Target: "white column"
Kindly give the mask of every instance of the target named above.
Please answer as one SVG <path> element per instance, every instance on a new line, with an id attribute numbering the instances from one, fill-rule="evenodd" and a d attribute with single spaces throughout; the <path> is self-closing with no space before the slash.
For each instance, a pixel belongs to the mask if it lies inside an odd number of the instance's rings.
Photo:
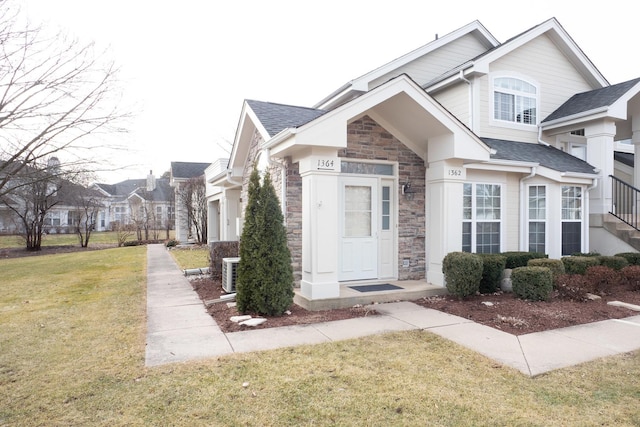
<path id="1" fill-rule="evenodd" d="M 340 288 L 338 278 L 339 259 L 339 231 L 340 205 L 338 192 L 339 176 L 339 160 L 335 152 L 317 156 L 310 156 L 299 161 L 302 180 L 302 270 L 301 293 L 305 298 L 312 300 L 338 298 L 340 294 Z"/>
<path id="2" fill-rule="evenodd" d="M 614 122 L 610 120 L 602 120 L 585 128 L 585 136 L 587 139 L 587 161 L 600 170 L 600 174 L 603 182 L 590 192 L 590 205 L 589 209 L 591 214 L 606 214 L 609 210 L 611 206 L 611 187 L 608 175 L 614 175 L 614 137 L 616 133 L 616 127 Z"/>
<path id="3" fill-rule="evenodd" d="M 463 183 L 466 179 L 466 170 L 462 166 L 462 161 L 454 160 L 448 160 L 431 163 L 428 168 L 426 174 L 428 193 L 426 206 L 427 228 L 427 281 L 434 284 L 444 286 L 444 276 L 442 272 L 442 260 L 449 252 L 460 251 L 462 247 L 462 219 Z"/>

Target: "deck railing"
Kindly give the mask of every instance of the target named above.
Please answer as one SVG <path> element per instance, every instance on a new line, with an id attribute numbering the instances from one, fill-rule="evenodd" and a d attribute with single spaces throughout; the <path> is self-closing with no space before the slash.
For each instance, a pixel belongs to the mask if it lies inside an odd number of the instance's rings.
<path id="1" fill-rule="evenodd" d="M 637 230 L 640 230 L 640 216 L 638 210 L 640 206 L 640 190 L 617 178 L 611 175 L 610 175 L 612 186 L 612 204 L 610 213 L 619 219 Z"/>

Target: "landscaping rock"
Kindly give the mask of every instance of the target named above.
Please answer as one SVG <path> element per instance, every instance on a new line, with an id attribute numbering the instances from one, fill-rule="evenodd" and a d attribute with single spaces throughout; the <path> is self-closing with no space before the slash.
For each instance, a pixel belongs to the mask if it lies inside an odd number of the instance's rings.
<path id="1" fill-rule="evenodd" d="M 232 316 L 230 319 L 231 321 L 235 323 L 239 323 L 245 321 L 246 321 L 252 318 L 250 315 L 240 315 L 236 316 Z"/>
<path id="2" fill-rule="evenodd" d="M 246 320 L 239 323 L 240 325 L 245 326 L 252 326 L 252 327 L 260 325 L 266 322 L 268 320 L 264 318 L 252 318 L 247 320 Z"/>

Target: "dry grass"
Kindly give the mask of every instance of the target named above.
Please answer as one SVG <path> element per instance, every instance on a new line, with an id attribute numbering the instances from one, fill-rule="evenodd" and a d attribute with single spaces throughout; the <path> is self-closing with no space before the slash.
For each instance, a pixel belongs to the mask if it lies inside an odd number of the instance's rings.
<path id="1" fill-rule="evenodd" d="M 144 368 L 145 317 L 144 248 L 138 247 L 22 259 L 0 260 L 2 278 L 0 302 L 0 425 L 121 425 L 224 426 L 247 425 L 428 425 L 443 426 L 488 425 L 640 425 L 640 415 L 637 403 L 640 398 L 640 353 L 612 357 L 531 379 L 430 333 L 418 331 L 380 335 L 341 342 L 235 355 L 203 361 L 152 368 Z"/>
<path id="2" fill-rule="evenodd" d="M 172 248 L 170 253 L 176 261 L 182 270 L 183 269 L 198 268 L 209 267 L 210 263 L 209 252 L 208 246 L 204 246 L 190 247 L 184 249 L 180 248 Z"/>

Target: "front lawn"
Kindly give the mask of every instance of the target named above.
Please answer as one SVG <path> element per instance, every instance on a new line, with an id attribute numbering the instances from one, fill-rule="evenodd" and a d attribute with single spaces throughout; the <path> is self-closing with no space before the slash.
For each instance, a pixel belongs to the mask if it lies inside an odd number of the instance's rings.
<path id="1" fill-rule="evenodd" d="M 183 426 L 276 425 L 429 425 L 443 426 L 486 425 L 640 425 L 640 383 L 640 354 L 636 353 L 613 357 L 562 370 L 532 379 L 425 331 L 415 331 L 373 336 L 349 341 L 230 356 L 151 368 L 144 368 L 146 323 L 145 284 L 146 248 L 128 247 L 97 251 L 0 260 L 0 425 L 160 425 Z"/>

